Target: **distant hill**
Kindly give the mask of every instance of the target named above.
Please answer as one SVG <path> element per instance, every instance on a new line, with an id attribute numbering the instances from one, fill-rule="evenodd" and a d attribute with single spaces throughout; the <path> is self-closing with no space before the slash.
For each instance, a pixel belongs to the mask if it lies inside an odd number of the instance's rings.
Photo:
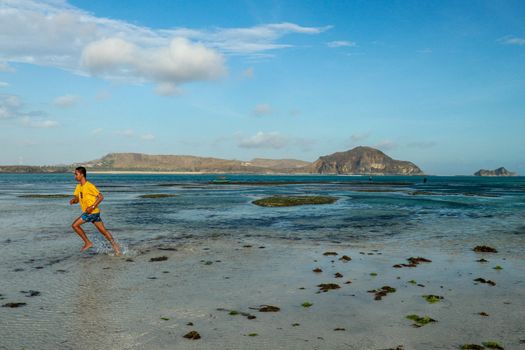
<path id="1" fill-rule="evenodd" d="M 284 171 L 301 167 L 311 163 L 308 162 L 290 159 L 275 160 L 267 159 L 255 159 L 251 161 L 228 160 L 208 157 L 201 157 L 182 155 L 151 155 L 136 153 L 111 153 L 103 157 L 103 158 L 85 163 L 82 165 L 91 170 L 138 171 L 209 172 L 207 173 L 270 173 Z"/>
<path id="2" fill-rule="evenodd" d="M 422 174 L 421 169 L 411 162 L 394 160 L 378 150 L 368 147 L 357 147 L 351 150 L 320 157 L 317 161 L 312 163 L 300 160 L 290 159 L 270 159 L 256 158 L 250 161 L 229 160 L 209 157 L 201 157 L 185 155 L 152 155 L 137 153 L 111 153 L 99 159 L 81 163 L 72 164 L 68 166 L 48 166 L 44 167 L 30 166 L 0 166 L 0 172 L 66 172 L 71 171 L 78 166 L 84 166 L 90 171 L 169 172 L 229 173 L 242 173 L 265 174 L 279 173 L 288 174 L 318 174 L 413 175 Z"/>
<path id="3" fill-rule="evenodd" d="M 339 152 L 329 155 L 321 157 L 308 167 L 312 173 L 328 174 L 363 174 L 386 175 L 414 175 L 423 174 L 421 169 L 411 162 L 395 160 L 378 150 L 370 147 L 360 146 L 345 152 Z"/>
<path id="4" fill-rule="evenodd" d="M 494 170 L 489 170 L 481 169 L 475 173 L 473 174 L 476 176 L 516 176 L 516 173 L 514 172 L 509 171 L 503 167 L 501 167 Z"/>
<path id="5" fill-rule="evenodd" d="M 0 173 L 64 173 L 72 170 L 71 168 L 66 166 L 41 166 L 19 165 L 0 165 Z"/>

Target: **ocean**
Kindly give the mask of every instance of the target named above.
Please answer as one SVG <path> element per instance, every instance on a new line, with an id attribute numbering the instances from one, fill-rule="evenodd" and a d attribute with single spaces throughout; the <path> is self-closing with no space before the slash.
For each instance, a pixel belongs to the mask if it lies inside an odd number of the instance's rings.
<path id="1" fill-rule="evenodd" d="M 454 177 L 426 176 L 426 183 L 423 176 L 288 176 L 266 175 L 225 175 L 227 183 L 214 183 L 222 177 L 212 175 L 132 174 L 88 174 L 88 179 L 96 185 L 106 198 L 101 205 L 102 217 L 107 227 L 120 242 L 129 247 L 153 241 L 174 241 L 225 236 L 240 237 L 256 236 L 297 240 L 314 240 L 347 242 L 365 240 L 383 241 L 404 239 L 417 240 L 455 239 L 462 238 L 478 240 L 495 239 L 505 242 L 507 236 L 525 235 L 525 177 Z M 76 184 L 72 174 L 0 174 L 0 242 L 18 242 L 22 251 L 39 242 L 51 242 L 50 250 L 54 244 L 82 243 L 69 226 L 81 213 L 78 205 L 70 206 L 68 198 L 40 198 L 22 197 L 28 195 L 71 194 Z M 273 195 L 327 195 L 339 198 L 334 204 L 273 208 L 255 206 L 251 201 Z M 146 194 L 168 194 L 176 196 L 165 198 L 141 198 Z M 96 231 L 87 223 L 86 231 L 97 239 Z M 522 249 L 511 244 L 510 250 Z"/>

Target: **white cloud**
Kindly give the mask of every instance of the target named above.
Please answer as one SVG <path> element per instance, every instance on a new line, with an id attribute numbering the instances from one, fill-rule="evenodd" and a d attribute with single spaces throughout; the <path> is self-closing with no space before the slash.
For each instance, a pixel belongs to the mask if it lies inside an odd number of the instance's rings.
<path id="1" fill-rule="evenodd" d="M 252 114 L 259 117 L 261 116 L 268 115 L 272 113 L 272 109 L 270 105 L 268 104 L 258 104 L 260 105 L 256 105 L 254 109 L 252 110 Z"/>
<path id="2" fill-rule="evenodd" d="M 5 1 L 0 4 L 0 63 L 0 70 L 8 70 L 7 62 L 18 62 L 56 67 L 80 74 L 91 74 L 108 79 L 123 79 L 135 82 L 150 82 L 161 85 L 167 83 L 177 85 L 188 82 L 216 79 L 227 73 L 223 54 L 260 55 L 270 50 L 280 49 L 293 46 L 288 43 L 279 43 L 280 39 L 289 34 L 317 35 L 327 30 L 331 27 L 305 27 L 292 23 L 268 24 L 245 28 L 218 28 L 211 30 L 198 30 L 186 28 L 168 29 L 154 29 L 136 25 L 123 21 L 99 17 L 59 0 L 46 2 L 41 1 L 25 0 L 26 1 Z M 166 90 L 160 86 L 160 91 Z"/>
<path id="3" fill-rule="evenodd" d="M 166 84 L 173 86 L 169 91 L 177 91 L 173 85 L 196 80 L 213 80 L 225 75 L 224 59 L 219 53 L 200 44 L 194 44 L 184 38 L 175 38 L 170 42 L 168 47 L 154 48 L 142 48 L 132 43 L 119 38 L 110 38 L 90 43 L 83 51 L 81 60 L 83 66 L 94 75 L 121 77 L 155 82 L 159 83 L 161 93 L 166 91 Z"/>
<path id="4" fill-rule="evenodd" d="M 525 46 L 525 38 L 522 38 L 514 36 L 506 36 L 499 39 L 498 38 L 498 42 L 499 42 L 506 45 L 510 45 Z"/>
<path id="5" fill-rule="evenodd" d="M 0 88 L 7 87 L 9 86 L 9 83 L 0 81 Z"/>
<path id="6" fill-rule="evenodd" d="M 0 61 L 0 72 L 13 72 L 16 71 L 5 62 Z"/>
<path id="7" fill-rule="evenodd" d="M 95 97 L 95 98 L 100 101 L 105 100 L 110 98 L 111 96 L 110 92 L 103 90 L 98 92 L 97 93 Z"/>
<path id="8" fill-rule="evenodd" d="M 66 95 L 55 98 L 53 102 L 54 105 L 60 107 L 67 107 L 75 105 L 80 99 L 79 96 L 73 95 Z"/>
<path id="9" fill-rule="evenodd" d="M 258 148 L 279 149 L 285 147 L 288 143 L 288 139 L 276 132 L 265 133 L 263 132 L 259 132 L 251 137 L 245 138 L 240 140 L 238 146 L 242 148 Z"/>
<path id="10" fill-rule="evenodd" d="M 326 45 L 331 48 L 346 47 L 355 47 L 356 45 L 356 43 L 351 41 L 333 41 L 326 43 Z"/>
<path id="11" fill-rule="evenodd" d="M 55 121 L 42 119 L 35 119 L 28 117 L 23 117 L 22 119 L 21 117 L 21 122 L 25 127 L 34 128 L 51 128 L 58 127 L 59 123 Z"/>
<path id="12" fill-rule="evenodd" d="M 103 128 L 94 128 L 96 129 L 91 130 L 91 134 L 97 135 L 101 134 L 104 130 Z"/>
<path id="13" fill-rule="evenodd" d="M 394 149 L 398 147 L 398 146 L 395 142 L 388 140 L 384 140 L 372 147 L 379 149 L 383 151 L 386 151 Z"/>
<path id="14" fill-rule="evenodd" d="M 304 152 L 312 150 L 312 148 L 316 143 L 317 145 L 317 140 L 313 139 L 305 138 L 298 138 L 294 140 L 294 143 Z"/>
<path id="15" fill-rule="evenodd" d="M 370 132 L 365 132 L 367 133 L 356 133 L 351 135 L 350 140 L 352 144 L 358 143 L 365 140 L 369 138 L 370 134 Z"/>
<path id="16" fill-rule="evenodd" d="M 314 35 L 322 33 L 330 29 L 332 26 L 316 27 L 305 27 L 290 23 L 274 23 L 245 28 L 220 28 L 213 31 L 196 30 L 192 30 L 185 28 L 168 31 L 174 35 L 178 35 L 206 43 L 208 46 L 216 48 L 221 51 L 227 53 L 251 55 L 253 54 L 257 55 L 263 52 L 271 50 L 293 47 L 293 44 L 280 44 L 276 41 L 289 34 L 299 34 Z"/>
<path id="17" fill-rule="evenodd" d="M 155 88 L 155 92 L 160 95 L 165 96 L 171 96 L 178 95 L 182 94 L 182 90 L 172 83 L 161 83 Z"/>
<path id="18" fill-rule="evenodd" d="M 127 137 L 133 137 L 135 134 L 134 130 L 130 129 L 125 129 L 123 130 L 119 130 L 115 132 L 117 135 Z"/>
<path id="19" fill-rule="evenodd" d="M 148 141 L 150 140 L 154 140 L 155 138 L 156 137 L 152 134 L 148 133 L 149 134 L 144 134 L 139 137 L 141 138 L 139 139 Z"/>
<path id="20" fill-rule="evenodd" d="M 8 119 L 18 121 L 23 127 L 40 128 L 50 128 L 59 126 L 58 122 L 52 120 L 46 119 L 46 113 L 38 110 L 27 110 L 27 108 L 21 99 L 17 95 L 0 94 L 0 120 L 4 120 Z"/>

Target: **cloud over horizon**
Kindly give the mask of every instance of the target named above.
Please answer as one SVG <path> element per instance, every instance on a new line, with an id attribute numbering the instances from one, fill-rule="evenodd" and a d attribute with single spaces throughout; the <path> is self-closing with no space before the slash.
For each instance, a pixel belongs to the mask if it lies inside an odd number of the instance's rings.
<path id="1" fill-rule="evenodd" d="M 255 107 L 252 111 L 252 115 L 259 117 L 272 114 L 272 109 L 271 105 L 267 104 L 259 104 L 255 106 Z"/>
<path id="2" fill-rule="evenodd" d="M 506 45 L 510 45 L 525 46 L 525 38 L 517 37 L 512 35 L 508 35 L 497 40 L 499 42 Z"/>
<path id="3" fill-rule="evenodd" d="M 241 139 L 238 144 L 238 147 L 243 148 L 259 148 L 276 149 L 280 149 L 284 147 L 288 144 L 288 139 L 277 132 L 271 132 L 267 133 L 260 132 L 250 137 Z"/>
<path id="4" fill-rule="evenodd" d="M 54 99 L 53 103 L 55 106 L 62 107 L 69 107 L 75 105 L 80 99 L 80 97 L 75 95 L 67 94 L 69 95 L 66 95 L 60 96 Z"/>
<path id="5" fill-rule="evenodd" d="M 16 95 L 6 94 L 0 94 L 0 120 L 16 120 L 22 127 L 37 128 L 49 128 L 58 127 L 60 124 L 56 121 L 47 119 L 46 113 L 39 110 L 32 110 L 28 111 L 24 103 L 20 97 Z"/>
<path id="6" fill-rule="evenodd" d="M 316 35 L 328 30 L 331 26 L 319 27 L 305 27 L 292 23 L 274 23 L 242 28 L 218 28 L 211 30 L 204 30 L 184 28 L 168 29 L 156 29 L 135 25 L 125 21 L 99 17 L 61 1 L 40 2 L 29 0 L 21 2 L 5 2 L 0 5 L 0 71 L 12 71 L 8 63 L 15 62 L 55 67 L 84 75 L 92 75 L 107 79 L 120 79 L 158 84 L 156 92 L 162 95 L 172 95 L 177 93 L 179 84 L 216 79 L 227 74 L 224 54 L 249 55 L 260 54 L 270 50 L 281 49 L 294 46 L 277 42 L 288 34 Z"/>

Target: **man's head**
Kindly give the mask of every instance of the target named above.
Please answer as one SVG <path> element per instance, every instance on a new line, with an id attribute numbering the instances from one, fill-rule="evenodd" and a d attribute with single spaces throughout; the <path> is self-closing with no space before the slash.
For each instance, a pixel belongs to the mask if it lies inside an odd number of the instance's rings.
<path id="1" fill-rule="evenodd" d="M 81 181 L 83 179 L 81 178 L 86 178 L 86 168 L 84 167 L 77 167 L 74 172 L 76 182 L 77 181 Z"/>

